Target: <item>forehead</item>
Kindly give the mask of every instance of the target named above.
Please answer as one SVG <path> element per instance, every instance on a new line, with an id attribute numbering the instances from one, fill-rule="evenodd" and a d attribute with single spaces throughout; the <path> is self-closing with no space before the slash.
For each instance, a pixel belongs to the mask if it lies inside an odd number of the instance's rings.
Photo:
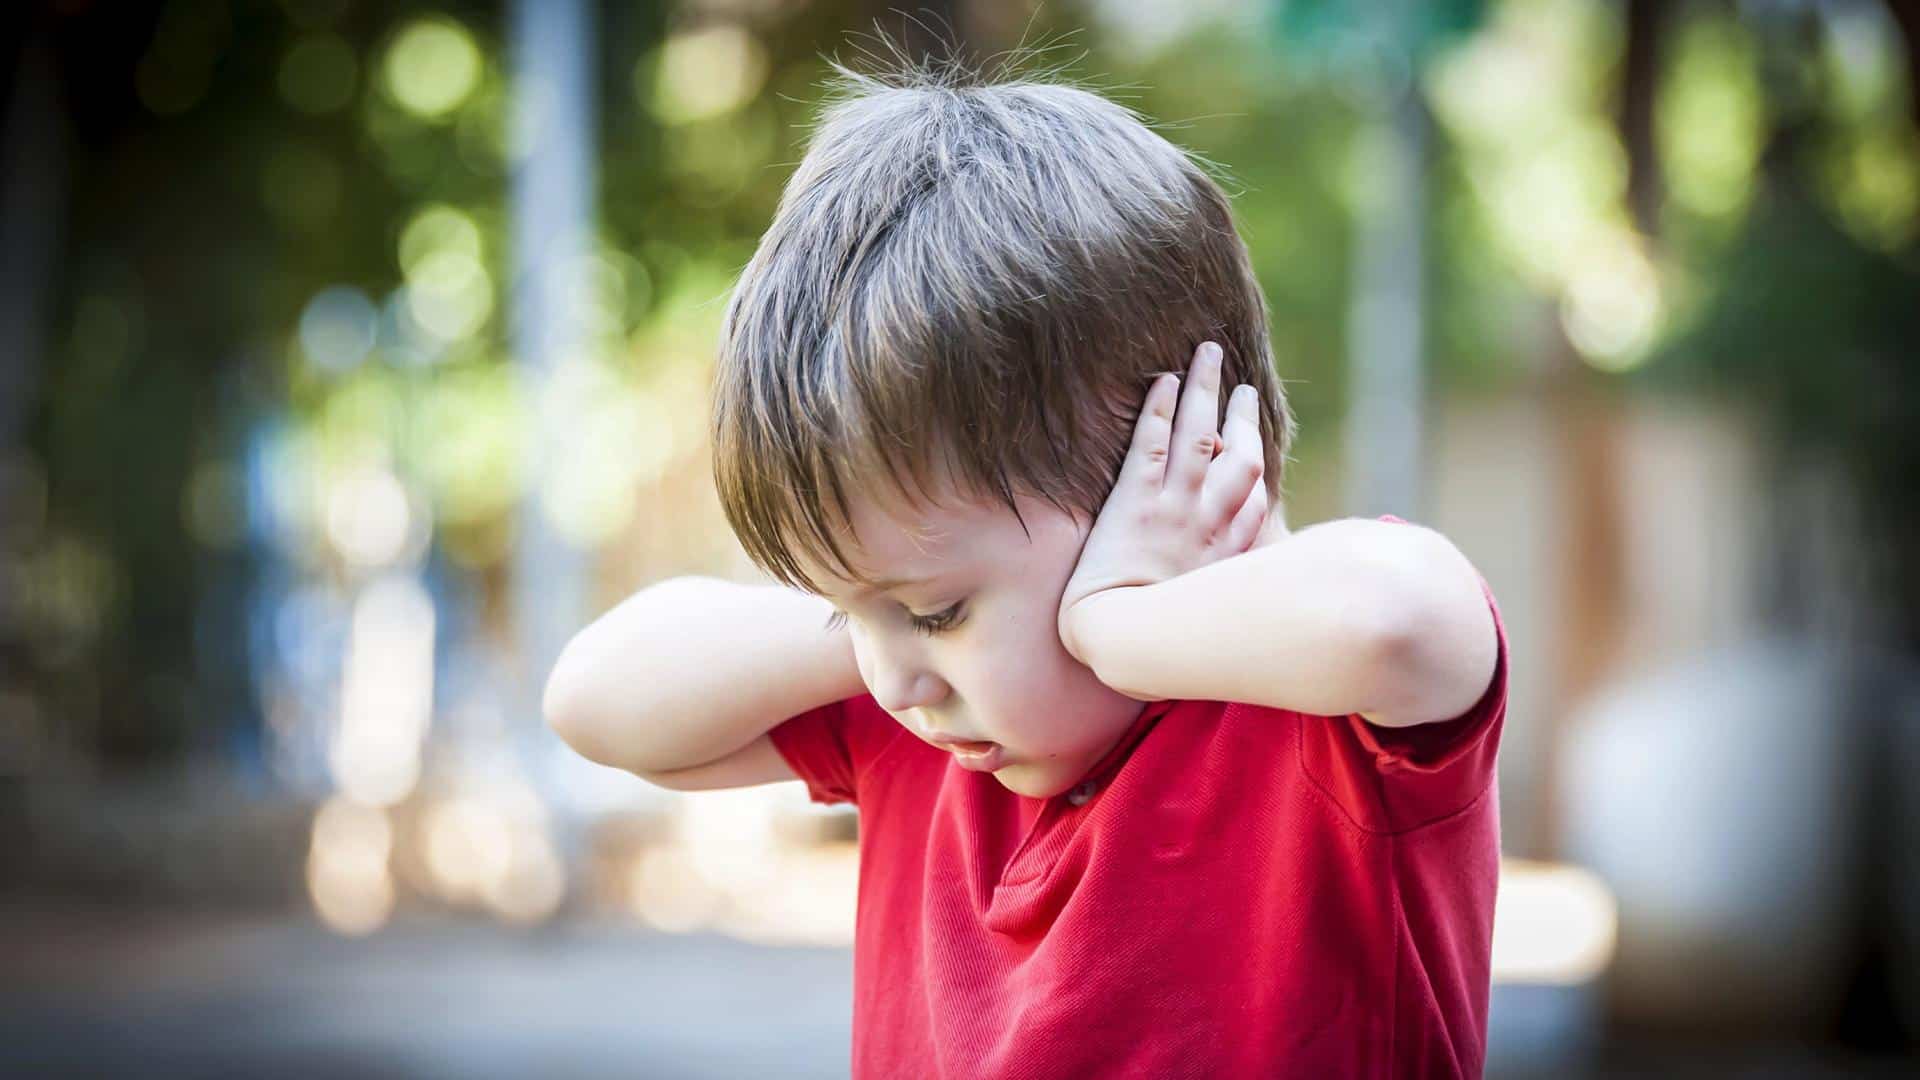
<path id="1" fill-rule="evenodd" d="M 938 498 L 921 498 L 914 503 L 890 494 L 879 499 L 868 493 L 849 493 L 847 526 L 836 536 L 855 576 L 848 578 L 839 568 L 820 564 L 804 553 L 797 556 L 809 576 L 831 598 L 855 598 L 885 589 L 887 581 L 946 580 L 963 573 L 975 581 L 1015 574 L 1041 550 L 1075 542 L 1075 522 L 1048 503 L 1023 495 L 1017 496 L 1018 515 L 1000 499 L 985 495 L 957 495 L 947 487 Z"/>
<path id="2" fill-rule="evenodd" d="M 879 501 L 869 496 L 856 494 L 849 496 L 847 527 L 837 537 L 856 577 L 850 579 L 837 569 L 802 558 L 810 577 L 835 596 L 850 596 L 869 591 L 862 579 L 876 583 L 875 591 L 897 581 L 927 578 L 945 574 L 988 557 L 1006 543 L 1009 526 L 1014 537 L 1023 537 L 1018 520 L 1004 504 L 952 497 L 910 505 L 901 500 Z"/>

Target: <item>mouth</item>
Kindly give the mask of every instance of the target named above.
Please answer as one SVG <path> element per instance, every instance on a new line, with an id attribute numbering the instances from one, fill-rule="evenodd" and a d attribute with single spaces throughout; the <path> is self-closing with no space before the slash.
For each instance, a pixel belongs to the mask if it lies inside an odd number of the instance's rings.
<path id="1" fill-rule="evenodd" d="M 963 742 L 943 745 L 953 756 L 955 763 L 965 770 L 980 772 L 990 772 L 1002 767 L 1005 756 L 1004 748 L 993 742 Z"/>
<path id="2" fill-rule="evenodd" d="M 983 753 L 999 744 L 984 739 L 975 741 L 963 741 L 941 742 L 941 746 L 954 752 L 974 754 Z"/>

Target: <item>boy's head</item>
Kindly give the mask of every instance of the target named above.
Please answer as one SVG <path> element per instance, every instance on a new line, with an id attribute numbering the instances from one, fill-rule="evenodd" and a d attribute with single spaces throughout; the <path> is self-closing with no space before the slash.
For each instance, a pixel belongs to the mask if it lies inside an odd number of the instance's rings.
<path id="1" fill-rule="evenodd" d="M 1023 795 L 1048 796 L 1074 784 L 1136 717 L 1141 704 L 1104 686 L 1064 651 L 1056 632 L 1056 604 L 1124 458 L 1144 393 L 1157 373 L 1184 370 L 1203 339 L 1223 346 L 1222 386 L 1250 383 L 1260 391 L 1269 501 L 1275 508 L 1293 424 L 1271 360 L 1266 309 L 1223 192 L 1207 173 L 1128 110 L 1089 91 L 1047 80 L 993 81 L 955 64 L 865 76 L 836 64 L 837 81 L 816 131 L 726 309 L 716 389 L 715 475 L 724 511 L 752 560 L 784 583 L 829 597 L 846 614 L 863 675 L 881 705 L 918 735 L 998 742 L 1000 782 Z M 867 592 L 877 581 L 931 575 L 931 584 Z M 959 620 L 928 620 L 958 603 Z"/>

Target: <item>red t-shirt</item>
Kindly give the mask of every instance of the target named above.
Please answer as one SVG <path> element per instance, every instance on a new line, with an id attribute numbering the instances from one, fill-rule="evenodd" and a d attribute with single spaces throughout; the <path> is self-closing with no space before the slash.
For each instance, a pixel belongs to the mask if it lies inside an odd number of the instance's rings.
<path id="1" fill-rule="evenodd" d="M 1507 695 L 1507 641 L 1490 589 L 1486 591 L 1500 640 L 1497 672 L 1480 702 L 1457 719 L 1405 729 L 1377 729 L 1357 716 L 1325 717 L 1241 704 L 1189 700 L 1151 703 L 1109 755 L 1072 791 L 1043 801 L 1016 795 L 911 735 L 865 695 L 821 707 L 774 727 L 771 740 L 820 803 L 856 802 L 861 818 L 851 1061 L 855 1077 L 1378 1077 L 1479 1075 L 1483 1068 L 1499 843 L 1495 762 Z"/>

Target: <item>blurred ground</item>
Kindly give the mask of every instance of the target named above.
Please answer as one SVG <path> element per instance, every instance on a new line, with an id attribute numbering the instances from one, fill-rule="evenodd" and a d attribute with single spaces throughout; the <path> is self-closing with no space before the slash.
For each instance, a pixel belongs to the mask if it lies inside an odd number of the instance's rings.
<path id="1" fill-rule="evenodd" d="M 0 1076 L 532 1077 L 833 1077 L 846 1075 L 851 993 L 851 954 L 843 949 L 761 948 L 713 935 L 664 935 L 622 924 L 565 922 L 520 934 L 480 922 L 404 919 L 365 939 L 343 939 L 300 917 L 213 916 L 15 906 L 0 908 L 0 953 L 10 977 L 0 991 Z M 1793 1045 L 1688 1046 L 1624 1044 L 1607 1047 L 1595 1068 L 1492 1072 L 1493 1076 L 1911 1077 L 1917 1063 L 1853 1056 Z"/>
<path id="2" fill-rule="evenodd" d="M 663 936 L 630 926 L 564 923 L 516 935 L 487 923 L 400 922 L 367 939 L 341 939 L 308 920 L 13 908 L 0 917 L 0 950 L 8 976 L 0 995 L 0 1072 L 10 1076 L 143 1075 L 318 1077 L 833 1077 L 846 1075 L 851 1001 L 851 953 L 834 949 L 768 949 L 712 936 Z"/>

